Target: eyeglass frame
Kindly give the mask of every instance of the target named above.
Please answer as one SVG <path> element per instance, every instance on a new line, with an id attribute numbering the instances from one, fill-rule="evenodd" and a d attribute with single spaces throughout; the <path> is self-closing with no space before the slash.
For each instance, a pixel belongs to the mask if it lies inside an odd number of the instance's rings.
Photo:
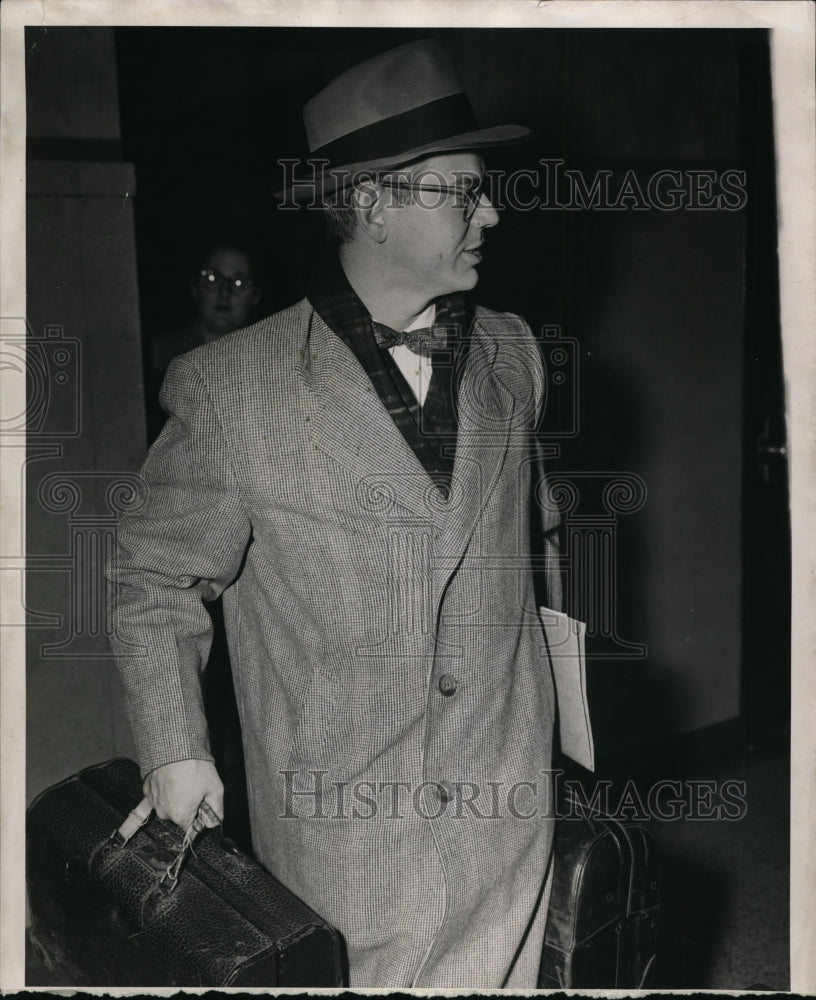
<path id="1" fill-rule="evenodd" d="M 223 274 L 216 268 L 202 268 L 198 273 L 197 277 L 199 281 L 205 279 L 203 283 L 205 288 L 218 289 L 225 281 L 231 294 L 240 297 L 250 293 L 256 285 L 253 277 L 229 277 Z M 214 280 L 210 281 L 208 276 L 212 276 Z"/>
<path id="2" fill-rule="evenodd" d="M 464 220 L 466 224 L 470 223 L 481 204 L 481 196 L 485 193 L 484 188 L 485 177 L 483 174 L 476 184 L 467 187 L 461 186 L 453 186 L 441 184 L 427 185 L 420 182 L 404 179 L 390 180 L 386 178 L 379 177 L 375 180 L 382 186 L 395 189 L 405 189 L 451 194 L 456 194 L 465 198 L 466 203 L 463 207 Z"/>

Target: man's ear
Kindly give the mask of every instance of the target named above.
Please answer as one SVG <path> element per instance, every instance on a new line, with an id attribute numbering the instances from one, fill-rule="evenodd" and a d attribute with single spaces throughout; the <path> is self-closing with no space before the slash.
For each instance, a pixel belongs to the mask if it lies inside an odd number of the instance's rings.
<path id="1" fill-rule="evenodd" d="M 356 215 L 358 230 L 377 243 L 383 243 L 387 235 L 387 227 L 384 209 L 385 205 L 385 197 L 383 188 L 372 181 L 362 181 L 356 185 L 353 194 L 353 209 Z"/>

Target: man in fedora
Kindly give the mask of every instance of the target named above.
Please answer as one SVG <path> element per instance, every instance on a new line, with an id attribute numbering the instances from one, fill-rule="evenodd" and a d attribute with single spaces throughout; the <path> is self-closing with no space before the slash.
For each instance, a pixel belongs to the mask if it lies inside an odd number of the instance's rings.
<path id="1" fill-rule="evenodd" d="M 173 361 L 162 389 L 170 419 L 145 462 L 146 502 L 120 522 L 118 553 L 112 567 L 114 637 L 148 796 L 158 813 L 186 828 L 203 798 L 220 814 L 223 790 L 209 751 L 199 678 L 211 638 L 203 600 L 222 595 L 243 734 L 255 856 L 343 934 L 347 945 L 350 985 L 362 987 L 536 987 L 546 917 L 553 824 L 546 793 L 554 719 L 553 682 L 533 589 L 530 495 L 539 477 L 531 444 L 546 386 L 537 344 L 522 318 L 471 306 L 465 295 L 477 284 L 483 241 L 500 219 L 484 190 L 482 149 L 524 137 L 521 127 L 479 128 L 452 67 L 438 44 L 426 40 L 384 53 L 337 78 L 306 105 L 304 116 L 315 171 L 303 181 L 290 180 L 282 198 L 324 202 L 339 249 L 316 269 L 304 302 Z M 554 519 L 539 525 L 548 562 L 548 604 L 560 603 Z"/>

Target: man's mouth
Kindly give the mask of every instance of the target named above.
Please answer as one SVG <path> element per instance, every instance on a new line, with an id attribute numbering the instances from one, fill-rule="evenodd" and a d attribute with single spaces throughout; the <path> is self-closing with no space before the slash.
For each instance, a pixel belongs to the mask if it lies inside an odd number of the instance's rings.
<path id="1" fill-rule="evenodd" d="M 475 261 L 480 263 L 482 259 L 482 254 L 480 249 L 482 244 L 480 243 L 469 248 L 465 248 L 463 252 Z"/>

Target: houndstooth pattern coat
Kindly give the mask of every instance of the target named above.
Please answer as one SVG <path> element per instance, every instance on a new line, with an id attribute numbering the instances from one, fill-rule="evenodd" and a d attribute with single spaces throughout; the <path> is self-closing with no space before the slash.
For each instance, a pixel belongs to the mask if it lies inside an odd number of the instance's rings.
<path id="1" fill-rule="evenodd" d="M 553 683 L 532 589 L 529 546 L 530 431 L 542 408 L 545 375 L 534 339 L 522 319 L 478 309 L 459 399 L 459 433 L 450 499 L 444 503 L 352 354 L 306 302 L 175 360 L 164 381 L 163 402 L 172 415 L 141 470 L 148 489 L 143 507 L 121 518 L 111 576 L 113 638 L 143 773 L 170 761 L 210 757 L 200 683 L 211 637 L 203 600 L 222 595 L 245 748 L 254 847 L 257 859 L 346 936 L 351 986 L 484 988 L 535 986 L 544 929 L 553 825 L 544 796 L 554 720 Z"/>

